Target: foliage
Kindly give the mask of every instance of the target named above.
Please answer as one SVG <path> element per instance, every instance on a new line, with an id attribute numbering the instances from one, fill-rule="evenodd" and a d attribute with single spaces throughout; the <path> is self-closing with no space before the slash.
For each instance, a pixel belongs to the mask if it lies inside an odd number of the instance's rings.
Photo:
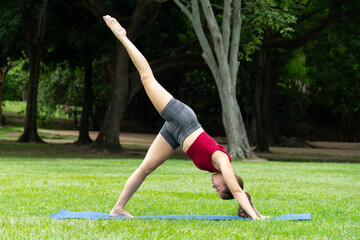
<path id="1" fill-rule="evenodd" d="M 312 117 L 332 122 L 337 125 L 347 124 L 352 132 L 356 132 L 356 124 L 360 118 L 359 81 L 359 39 L 358 16 L 333 25 L 316 39 L 296 51 L 290 50 L 279 50 L 274 57 L 279 59 L 270 71 L 278 77 L 279 103 L 280 116 L 298 120 L 304 117 L 299 113 L 302 107 L 313 107 Z M 108 56 L 114 49 L 114 39 L 109 31 L 98 23 L 81 1 L 57 0 L 49 2 L 46 34 L 45 35 L 42 68 L 46 71 L 41 78 L 39 98 L 40 113 L 45 110 L 49 116 L 55 109 L 56 104 L 81 105 L 83 84 L 84 62 L 88 57 L 94 58 L 93 65 L 94 106 L 91 118 L 93 129 L 99 129 L 108 103 L 109 83 L 106 66 Z M 266 34 L 272 34 L 273 38 L 291 39 L 302 34 L 316 25 L 330 13 L 346 12 L 360 5 L 355 1 L 335 1 L 307 0 L 295 1 L 283 0 L 279 1 L 269 0 L 244 0 L 242 4 L 242 23 L 240 60 L 251 77 L 256 75 L 256 67 L 250 63 L 262 43 Z M 11 69 L 6 78 L 3 92 L 5 100 L 18 100 L 23 98 L 23 93 L 26 89 L 27 74 L 25 70 L 28 62 L 21 60 L 26 54 L 25 39 L 17 2 L 0 0 L 0 67 L 4 64 L 6 59 L 11 57 L 14 64 L 21 61 L 21 64 Z M 135 43 L 150 60 L 169 55 L 178 47 L 192 41 L 196 38 L 190 22 L 174 5 L 173 1 L 163 2 L 163 8 L 157 19 Z M 199 72 L 186 73 L 184 92 L 195 91 L 210 96 L 215 95 L 214 86 L 207 81 L 209 73 Z M 238 86 L 238 99 L 243 109 L 251 111 L 253 106 L 250 101 L 251 87 L 246 86 L 241 77 Z M 127 16 L 137 1 L 104 1 L 112 9 L 123 16 Z M 218 21 L 222 16 L 223 10 L 221 6 L 225 1 L 211 1 Z M 181 86 L 180 80 L 173 81 L 169 76 L 158 76 L 169 80 L 170 89 Z M 218 115 L 220 107 L 218 102 L 209 107 Z M 189 51 L 200 51 L 197 44 L 191 46 Z M 35 13 L 39 10 L 34 8 Z"/>
<path id="2" fill-rule="evenodd" d="M 142 33 L 135 44 L 137 46 L 150 62 L 156 59 L 160 59 L 171 54 L 171 51 L 183 46 L 193 41 L 197 38 L 195 37 L 191 25 L 187 24 L 188 19 L 183 15 L 173 2 L 174 1 L 170 1 L 163 4 L 161 10 L 159 14 L 152 24 L 148 27 L 146 31 Z M 191 49 L 190 51 L 195 50 Z"/>
<path id="3" fill-rule="evenodd" d="M 307 50 L 308 58 L 309 73 L 313 81 L 312 80 L 311 92 L 318 103 L 332 108 L 334 114 L 338 114 L 346 112 L 357 112 L 360 108 L 360 83 L 359 64 L 360 60 L 357 53 L 360 49 L 360 43 L 358 40 L 357 34 L 351 35 L 333 31 L 327 31 L 311 44 Z"/>
<path id="4" fill-rule="evenodd" d="M 292 52 L 290 57 L 287 63 L 284 67 L 280 65 L 281 69 L 279 73 L 280 73 L 280 77 L 277 85 L 277 89 L 279 97 L 279 101 L 281 104 L 278 108 L 278 112 L 282 118 L 289 120 L 293 120 L 297 121 L 302 120 L 307 116 L 302 115 L 302 109 L 307 107 L 311 103 L 308 94 L 310 83 L 309 84 L 308 70 L 306 64 L 306 56 L 301 48 Z"/>
<path id="5" fill-rule="evenodd" d="M 299 49 L 297 50 L 296 50 L 292 53 L 292 57 L 285 66 L 285 70 L 287 73 L 287 78 L 292 80 L 294 81 L 298 80 L 299 82 L 299 88 L 302 92 L 306 86 L 307 84 L 308 86 L 307 78 L 306 57 L 306 56 L 302 50 L 303 49 Z"/>
<path id="6" fill-rule="evenodd" d="M 292 26 L 296 21 L 296 17 L 292 11 L 290 11 L 287 1 L 275 1 L 271 0 L 261 1 L 255 0 L 257 1 L 248 0 L 250 1 L 244 1 L 244 5 L 242 9 L 242 17 L 243 21 L 242 26 L 242 48 L 239 56 L 241 60 L 252 61 L 251 55 L 256 51 L 259 50 L 263 39 L 264 33 L 270 31 L 278 32 L 283 37 L 290 37 L 294 30 Z"/>
<path id="7" fill-rule="evenodd" d="M 194 71 L 186 73 L 186 79 L 183 84 L 182 88 L 182 92 L 185 94 L 194 95 L 217 95 L 217 93 L 216 86 L 214 82 L 210 80 L 212 77 L 208 72 Z"/>
<path id="8" fill-rule="evenodd" d="M 0 0 L 0 40 L 0 67 L 7 63 L 7 58 L 15 59 L 19 59 L 23 57 L 22 51 L 26 49 L 25 36 L 24 31 L 22 27 L 21 19 L 18 7 L 18 1 L 12 1 Z"/>
<path id="9" fill-rule="evenodd" d="M 319 108 L 328 109 L 328 114 L 324 114 L 322 120 L 329 123 L 335 124 L 339 124 L 345 127 L 343 134 L 351 136 L 346 141 L 357 141 L 360 139 L 356 136 L 360 131 L 358 124 L 360 117 L 360 83 L 359 64 L 360 60 L 358 52 L 360 52 L 360 42 L 358 39 L 359 31 L 357 27 L 358 24 L 354 21 L 344 21 L 333 25 L 330 29 L 322 34 L 306 48 L 307 60 L 307 66 L 309 70 L 310 86 L 309 91 L 314 108 Z"/>
<path id="10" fill-rule="evenodd" d="M 98 23 L 81 1 L 59 0 L 49 2 L 47 29 L 47 33 L 45 37 L 46 48 L 47 50 L 44 57 L 48 63 L 57 63 L 66 61 L 69 67 L 83 66 L 86 58 L 90 57 L 94 58 L 101 57 L 105 50 L 109 51 L 109 44 L 110 40 L 106 31 L 105 28 Z"/>
<path id="11" fill-rule="evenodd" d="M 289 239 L 359 239 L 359 176 L 359 166 L 352 164 L 310 163 L 284 163 L 274 162 L 262 163 L 233 161 L 234 170 L 244 179 L 246 188 L 252 195 L 254 203 L 261 212 L 272 216 L 295 213 L 312 213 L 312 220 L 299 222 L 287 221 L 214 221 L 188 220 L 146 220 L 142 219 L 116 220 L 55 220 L 47 216 L 60 210 L 109 212 L 117 200 L 119 192 L 128 177 L 140 164 L 142 160 L 126 159 L 94 159 L 72 158 L 69 152 L 65 158 L 60 155 L 49 158 L 45 155 L 41 158 L 32 158 L 27 156 L 12 158 L 0 158 L 1 173 L 0 181 L 7 183 L 1 185 L 0 211 L 1 221 L 0 236 L 5 239 L 29 238 L 46 239 L 223 239 L 258 239 L 262 238 Z M 128 203 L 127 210 L 134 215 L 193 214 L 235 214 L 237 207 L 234 201 L 222 201 L 211 187 L 210 175 L 196 169 L 190 161 L 170 160 L 153 173 Z M 69 146 L 56 146 L 61 152 L 66 153 Z M 44 149 L 44 153 L 50 154 L 45 150 L 46 145 L 32 145 L 33 147 Z M 20 146 L 30 151 L 29 144 L 21 144 Z"/>
<path id="12" fill-rule="evenodd" d="M 6 76 L 3 91 L 3 100 L 9 100 L 18 101 L 22 100 L 25 95 L 26 95 L 27 89 L 27 83 L 29 75 L 27 69 L 25 69 L 27 64 L 27 60 L 19 60 L 17 61 L 13 61 L 11 65 L 16 66 L 10 69 Z"/>
<path id="13" fill-rule="evenodd" d="M 39 106 L 50 116 L 58 104 L 81 106 L 83 99 L 85 61 L 93 62 L 96 57 L 100 61 L 112 48 L 110 43 L 111 38 L 108 38 L 104 27 L 96 21 L 89 11 L 81 1 L 52 1 L 49 3 L 48 24 L 48 29 L 45 38 L 47 49 L 44 55 L 43 67 L 46 73 L 42 78 L 39 88 Z M 96 111 L 107 103 L 106 98 L 100 89 L 104 87 L 105 91 L 109 86 L 105 86 L 104 79 L 93 79 L 94 99 L 95 97 L 94 107 L 92 116 L 102 111 Z M 93 69 L 93 77 L 96 78 L 100 69 Z M 101 114 L 100 116 L 92 117 L 93 120 L 97 118 L 101 118 L 105 115 Z M 106 71 L 105 67 L 101 66 L 101 71 Z M 91 124 L 95 126 L 100 124 Z"/>
<path id="14" fill-rule="evenodd" d="M 95 130 L 99 130 L 103 119 L 105 115 L 108 102 L 108 98 L 111 87 L 109 78 L 107 74 L 106 65 L 109 60 L 106 56 L 95 60 L 94 59 L 93 66 L 93 91 L 94 95 L 93 102 L 93 107 L 90 119 L 91 129 Z"/>
<path id="15" fill-rule="evenodd" d="M 44 70 L 39 85 L 39 96 L 38 100 L 39 110 L 45 112 L 48 119 L 57 109 L 57 105 L 80 106 L 82 101 L 83 75 L 83 71 L 78 68 L 72 69 L 65 63 L 56 64 L 56 68 L 53 70 L 48 69 L 44 66 Z"/>

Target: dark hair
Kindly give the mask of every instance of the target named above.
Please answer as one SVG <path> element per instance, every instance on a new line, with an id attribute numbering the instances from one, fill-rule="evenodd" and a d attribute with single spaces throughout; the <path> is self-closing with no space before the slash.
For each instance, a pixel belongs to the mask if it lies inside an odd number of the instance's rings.
<path id="1" fill-rule="evenodd" d="M 225 195 L 221 198 L 224 200 L 229 200 L 234 199 L 234 197 L 231 192 L 227 185 L 226 184 L 226 188 L 223 193 Z M 239 176 L 235 174 L 235 176 L 241 189 L 244 189 L 243 185 L 243 181 L 240 176 Z"/>
<path id="2" fill-rule="evenodd" d="M 251 218 L 251 216 L 239 205 L 237 212 L 237 215 L 241 217 L 247 218 Z M 245 192 L 249 201 L 250 204 L 253 209 L 254 209 L 255 211 L 254 206 L 252 202 L 252 199 L 249 193 Z"/>

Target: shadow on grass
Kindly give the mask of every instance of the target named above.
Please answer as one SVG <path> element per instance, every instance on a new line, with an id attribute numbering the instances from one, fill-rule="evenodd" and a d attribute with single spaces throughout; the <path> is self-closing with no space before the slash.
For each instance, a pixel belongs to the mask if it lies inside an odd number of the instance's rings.
<path id="1" fill-rule="evenodd" d="M 90 146 L 82 146 L 70 143 L 64 144 L 47 144 L 25 143 L 18 143 L 14 141 L 4 141 L 0 141 L 0 157 L 9 159 L 16 158 L 37 158 L 41 159 L 46 158 L 58 159 L 71 158 L 100 159 L 142 159 L 145 157 L 148 147 L 134 144 L 128 145 L 122 145 L 124 149 L 124 152 L 118 153 L 111 153 L 107 151 L 101 151 L 92 149 Z M 336 156 L 320 154 L 297 154 L 267 153 L 257 153 L 258 157 L 266 159 L 270 161 L 297 162 L 327 162 L 350 163 L 360 163 L 360 158 L 355 156 L 350 156 L 346 157 L 342 156 Z M 172 156 L 171 159 L 176 159 L 189 160 L 185 153 L 182 152 L 181 149 L 177 149 Z M 235 158 L 234 161 L 242 161 L 238 158 Z"/>
<path id="2" fill-rule="evenodd" d="M 142 159 L 146 156 L 147 149 L 146 147 L 130 145 L 131 146 L 122 145 L 125 151 L 120 153 L 111 153 L 107 151 L 101 151 L 92 149 L 90 146 L 83 146 L 69 143 L 67 144 L 47 144 L 25 143 L 19 143 L 12 141 L 0 141 L 0 157 L 5 158 L 20 158 L 18 157 L 27 158 L 75 158 L 98 159 Z M 176 150 L 171 158 L 184 159 L 184 160 L 189 158 L 180 150 Z"/>
<path id="3" fill-rule="evenodd" d="M 323 162 L 344 163 L 360 163 L 360 156 L 337 156 L 322 154 L 301 154 L 297 155 L 293 154 L 292 155 L 288 154 L 270 153 L 258 153 L 257 156 L 264 158 L 270 161 L 294 162 Z"/>

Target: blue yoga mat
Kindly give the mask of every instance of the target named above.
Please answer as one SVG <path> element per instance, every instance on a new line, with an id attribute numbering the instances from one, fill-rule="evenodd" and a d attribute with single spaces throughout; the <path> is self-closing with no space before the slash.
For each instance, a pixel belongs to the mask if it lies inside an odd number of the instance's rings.
<path id="1" fill-rule="evenodd" d="M 252 220 L 249 218 L 244 218 L 233 215 L 161 215 L 157 216 L 139 216 L 135 218 L 140 219 L 192 219 L 213 220 Z M 60 210 L 59 212 L 53 215 L 48 215 L 52 218 L 59 219 L 69 219 L 73 218 L 78 219 L 128 219 L 122 216 L 116 217 L 110 217 L 109 213 L 93 212 L 73 212 L 64 210 Z M 285 220 L 311 220 L 311 214 L 292 214 L 290 215 L 284 215 L 270 218 L 272 219 Z"/>

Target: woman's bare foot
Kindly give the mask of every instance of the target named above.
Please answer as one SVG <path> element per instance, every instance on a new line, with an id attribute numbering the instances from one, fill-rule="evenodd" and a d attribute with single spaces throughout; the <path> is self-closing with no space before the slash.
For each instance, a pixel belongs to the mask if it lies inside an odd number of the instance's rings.
<path id="1" fill-rule="evenodd" d="M 133 216 L 126 211 L 126 210 L 119 208 L 115 208 L 110 212 L 110 216 L 112 217 L 123 216 L 130 218 L 134 218 L 134 216 Z"/>
<path id="2" fill-rule="evenodd" d="M 117 38 L 119 39 L 126 36 L 126 30 L 120 25 L 116 19 L 108 15 L 104 16 L 103 17 L 103 18 L 107 25 L 112 31 Z"/>

